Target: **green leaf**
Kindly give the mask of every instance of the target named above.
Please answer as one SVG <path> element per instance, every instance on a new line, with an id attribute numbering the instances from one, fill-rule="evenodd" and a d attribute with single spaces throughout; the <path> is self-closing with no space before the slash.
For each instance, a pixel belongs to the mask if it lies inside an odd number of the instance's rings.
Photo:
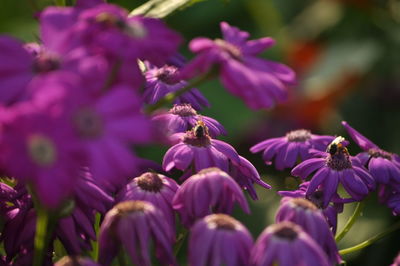
<path id="1" fill-rule="evenodd" d="M 133 10 L 130 14 L 130 16 L 143 15 L 148 17 L 159 18 L 164 18 L 176 11 L 181 10 L 190 6 L 198 2 L 204 1 L 206 0 L 149 0 L 149 1 Z"/>

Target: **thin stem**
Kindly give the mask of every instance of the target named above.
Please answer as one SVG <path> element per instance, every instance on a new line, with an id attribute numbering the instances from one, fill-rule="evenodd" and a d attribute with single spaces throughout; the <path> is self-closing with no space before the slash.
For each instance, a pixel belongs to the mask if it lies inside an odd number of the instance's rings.
<path id="1" fill-rule="evenodd" d="M 177 242 L 174 249 L 174 254 L 176 258 L 177 256 L 180 251 L 187 236 L 188 232 L 188 230 L 184 229 L 182 230 L 184 231 L 180 233 L 178 237 Z"/>
<path id="2" fill-rule="evenodd" d="M 164 98 L 160 99 L 159 101 L 152 105 L 150 105 L 146 108 L 145 113 L 149 114 L 153 112 L 161 107 L 165 105 L 170 104 L 178 97 L 197 86 L 210 79 L 213 77 L 215 72 L 212 70 L 194 80 L 190 82 L 184 87 L 174 92 L 171 92 L 165 95 Z"/>
<path id="3" fill-rule="evenodd" d="M 41 206 L 36 207 L 37 218 L 36 225 L 36 230 L 34 242 L 34 257 L 33 266 L 39 266 L 43 265 L 44 259 L 46 254 L 48 250 L 48 245 L 49 245 L 53 230 L 55 221 L 52 217 L 52 213 L 48 210 Z"/>
<path id="4" fill-rule="evenodd" d="M 361 214 L 365 206 L 366 201 L 365 199 L 362 201 L 357 203 L 357 205 L 352 215 L 349 219 L 344 227 L 341 232 L 336 235 L 335 240 L 338 243 L 349 231 L 357 219 Z"/>
<path id="5" fill-rule="evenodd" d="M 365 241 L 361 242 L 361 243 L 349 248 L 343 249 L 339 251 L 340 255 L 343 255 L 351 253 L 362 249 L 366 247 L 383 238 L 389 234 L 399 229 L 400 229 L 400 221 L 394 224 L 385 231 L 380 233 L 373 237 L 368 239 Z"/>

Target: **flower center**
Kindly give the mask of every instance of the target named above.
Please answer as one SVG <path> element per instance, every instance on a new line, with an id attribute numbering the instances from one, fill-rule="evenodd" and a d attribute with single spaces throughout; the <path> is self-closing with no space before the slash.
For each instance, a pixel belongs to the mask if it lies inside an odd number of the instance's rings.
<path id="1" fill-rule="evenodd" d="M 314 204 L 310 201 L 306 199 L 302 198 L 293 198 L 290 202 L 297 207 L 304 209 L 311 210 L 313 211 L 318 209 L 317 208 L 315 204 Z"/>
<path id="2" fill-rule="evenodd" d="M 324 202 L 323 201 L 323 191 L 319 190 L 318 190 L 314 192 L 309 196 L 306 198 L 309 200 L 313 203 L 320 209 L 322 208 Z"/>
<path id="3" fill-rule="evenodd" d="M 158 192 L 162 189 L 163 185 L 163 184 L 162 180 L 158 174 L 150 172 L 147 172 L 136 178 L 137 185 L 142 189 L 146 191 L 157 192 Z"/>
<path id="4" fill-rule="evenodd" d="M 169 112 L 175 115 L 178 115 L 183 117 L 192 116 L 196 116 L 197 114 L 196 110 L 192 108 L 193 107 L 189 104 L 178 104 L 180 105 L 175 104 L 172 109 L 169 110 Z"/>
<path id="5" fill-rule="evenodd" d="M 156 76 L 160 81 L 169 85 L 173 85 L 178 83 L 179 82 L 176 78 L 176 77 L 178 73 L 178 68 L 177 68 L 173 66 L 168 66 L 166 65 L 157 70 Z"/>
<path id="6" fill-rule="evenodd" d="M 216 39 L 215 42 L 221 49 L 225 51 L 234 58 L 238 60 L 240 60 L 242 55 L 240 48 L 224 40 L 220 39 Z"/>
<path id="7" fill-rule="evenodd" d="M 211 139 L 208 133 L 208 129 L 206 125 L 201 121 L 198 121 L 195 127 L 192 128 L 192 130 L 186 132 L 186 133 L 183 139 L 183 142 L 190 145 L 200 147 L 204 147 L 210 145 L 211 143 L 210 141 Z"/>
<path id="8" fill-rule="evenodd" d="M 278 237 L 278 238 L 287 240 L 292 241 L 296 239 L 298 235 L 298 231 L 296 229 L 295 225 L 289 222 L 283 222 L 279 224 L 272 225 L 272 229 L 274 236 Z"/>
<path id="9" fill-rule="evenodd" d="M 300 130 L 296 130 L 288 132 L 286 135 L 287 140 L 291 142 L 304 142 L 310 139 L 311 137 L 311 132 L 308 130 L 302 129 L 298 129 Z"/>
<path id="10" fill-rule="evenodd" d="M 45 73 L 50 72 L 56 70 L 60 68 L 60 59 L 56 56 L 52 54 L 46 53 L 42 53 L 38 54 L 35 59 L 33 65 L 33 71 L 36 73 Z"/>
<path id="11" fill-rule="evenodd" d="M 84 108 L 84 109 L 79 110 L 75 117 L 74 118 L 74 125 L 80 136 L 88 138 L 97 137 L 101 134 L 103 129 L 103 125 L 101 117 L 91 109 Z"/>
<path id="12" fill-rule="evenodd" d="M 98 14 L 95 18 L 95 22 L 99 23 L 105 26 L 112 27 L 116 27 L 120 29 L 125 29 L 126 25 L 126 23 L 120 18 L 113 14 L 105 12 Z"/>
<path id="13" fill-rule="evenodd" d="M 392 154 L 383 150 L 375 148 L 373 148 L 368 150 L 368 154 L 372 157 L 378 158 L 379 157 L 384 158 L 390 160 L 392 160 Z"/>
<path id="14" fill-rule="evenodd" d="M 237 229 L 238 227 L 238 223 L 236 220 L 229 216 L 225 214 L 214 214 L 206 217 L 205 220 L 208 226 L 211 228 L 215 229 L 228 230 L 232 231 Z"/>
<path id="15" fill-rule="evenodd" d="M 337 171 L 341 171 L 347 169 L 352 168 L 352 164 L 350 160 L 350 156 L 347 151 L 347 149 L 336 152 L 334 155 L 331 154 L 330 153 L 326 159 L 326 164 L 332 169 Z"/>
<path id="16" fill-rule="evenodd" d="M 122 216 L 127 214 L 136 213 L 145 213 L 146 211 L 150 211 L 154 210 L 154 206 L 150 203 L 143 201 L 138 201 L 133 200 L 129 201 L 125 201 L 121 202 L 114 206 L 114 209 L 117 210 L 118 214 Z"/>
<path id="17" fill-rule="evenodd" d="M 57 156 L 56 151 L 56 149 L 54 143 L 48 138 L 42 135 L 34 135 L 29 138 L 28 143 L 28 151 L 31 158 L 34 162 L 41 166 L 48 166 L 52 165 L 55 161 Z"/>

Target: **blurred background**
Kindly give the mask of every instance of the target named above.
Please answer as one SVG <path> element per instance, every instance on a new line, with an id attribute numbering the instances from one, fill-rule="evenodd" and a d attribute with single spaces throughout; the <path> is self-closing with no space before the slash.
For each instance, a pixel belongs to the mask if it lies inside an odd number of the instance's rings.
<path id="1" fill-rule="evenodd" d="M 199 36 L 214 38 L 220 37 L 219 22 L 225 21 L 250 33 L 253 39 L 268 36 L 277 40 L 277 45 L 263 54 L 265 58 L 283 62 L 293 68 L 298 74 L 299 84 L 290 89 L 290 100 L 285 104 L 272 109 L 257 112 L 250 110 L 238 99 L 227 93 L 216 80 L 200 87 L 213 106 L 201 113 L 219 120 L 230 133 L 222 139 L 233 145 L 241 155 L 249 159 L 256 167 L 265 180 L 273 186 L 271 191 L 257 190 L 261 200 L 251 203 L 253 215 L 247 216 L 238 210 L 234 215 L 245 224 L 256 238 L 268 224 L 272 224 L 279 201 L 276 191 L 296 189 L 298 181 L 290 177 L 290 171 L 279 172 L 264 164 L 260 154 L 250 154 L 248 150 L 253 145 L 266 138 L 283 136 L 287 131 L 300 128 L 310 129 L 314 133 L 347 136 L 340 124 L 343 119 L 382 148 L 390 152 L 400 153 L 400 0 L 305 0 L 301 1 L 287 0 L 208 0 L 197 3 L 168 17 L 166 22 L 185 37 L 181 52 L 189 59 L 194 56 L 187 51 L 187 43 L 193 38 Z M 54 2 L 50 0 L 0 0 L 0 34 L 9 34 L 28 42 L 38 40 L 37 23 L 33 16 L 41 9 Z M 399 218 L 392 217 L 390 209 L 377 203 L 376 195 L 372 195 L 363 214 L 351 231 L 340 243 L 339 248 L 348 248 L 382 231 Z M 344 257 L 348 265 L 389 265 L 400 249 L 400 232 L 396 232 L 368 248 Z M 163 153 L 168 148 L 155 146 L 141 151 L 144 156 L 161 162 Z M 136 0 L 108 0 L 130 10 L 145 2 Z M 355 206 L 348 205 L 339 221 L 339 232 Z M 349 149 L 353 155 L 361 150 L 352 143 Z"/>

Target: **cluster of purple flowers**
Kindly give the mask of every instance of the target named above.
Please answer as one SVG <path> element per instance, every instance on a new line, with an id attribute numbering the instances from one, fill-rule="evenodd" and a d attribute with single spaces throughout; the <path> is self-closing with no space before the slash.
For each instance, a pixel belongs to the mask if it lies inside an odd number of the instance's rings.
<path id="1" fill-rule="evenodd" d="M 254 200 L 258 199 L 256 187 L 270 189 L 251 162 L 242 156 L 229 144 L 216 138 L 227 133 L 223 126 L 213 118 L 200 115 L 201 109 L 211 105 L 197 89 L 190 87 L 190 79 L 213 76 L 218 71 L 221 82 L 228 91 L 241 99 L 252 109 L 269 108 L 287 99 L 289 86 L 296 84 L 295 73 L 286 65 L 256 57 L 275 43 L 271 38 L 248 40 L 249 34 L 222 21 L 221 26 L 223 39 L 196 38 L 189 43 L 189 49 L 198 55 L 188 63 L 177 51 L 183 38 L 160 20 L 141 16 L 131 16 L 123 8 L 97 0 L 77 0 L 73 7 L 48 7 L 38 15 L 41 42 L 25 44 L 9 36 L 0 36 L 0 170 L 3 177 L 0 183 L 0 217 L 3 223 L 0 239 L 5 251 L 0 260 L 3 265 L 31 265 L 35 255 L 35 233 L 40 210 L 50 212 L 56 220 L 49 230 L 50 245 L 45 247 L 43 265 L 53 265 L 54 241 L 59 241 L 67 255 L 55 265 L 111 265 L 116 257 L 126 254 L 134 265 L 151 265 L 154 258 L 164 265 L 178 265 L 173 247 L 177 242 L 177 230 L 189 230 L 188 261 L 190 265 L 332 265 L 342 262 L 334 238 L 337 227 L 337 217 L 346 203 L 362 200 L 378 186 L 382 201 L 390 207 L 396 215 L 400 213 L 400 156 L 384 151 L 344 122 L 345 127 L 352 138 L 365 151 L 355 156 L 351 156 L 342 137 L 316 135 L 305 129 L 291 131 L 283 137 L 265 140 L 249 149 L 254 153 L 262 151 L 265 164 L 273 164 L 279 170 L 294 167 L 291 173 L 304 181 L 296 191 L 279 191 L 283 197 L 276 215 L 276 223 L 267 227 L 255 241 L 245 226 L 231 216 L 236 203 L 245 213 L 251 213 L 244 191 Z M 144 145 L 158 142 L 170 145 L 161 165 L 136 156 L 135 145 Z M 157 110 L 150 114 L 145 112 L 147 107 L 169 97 L 174 105 L 168 110 Z M 98 240 L 98 262 L 81 256 L 88 254 Z M 338 190 L 341 184 L 349 197 L 341 196 Z"/>

